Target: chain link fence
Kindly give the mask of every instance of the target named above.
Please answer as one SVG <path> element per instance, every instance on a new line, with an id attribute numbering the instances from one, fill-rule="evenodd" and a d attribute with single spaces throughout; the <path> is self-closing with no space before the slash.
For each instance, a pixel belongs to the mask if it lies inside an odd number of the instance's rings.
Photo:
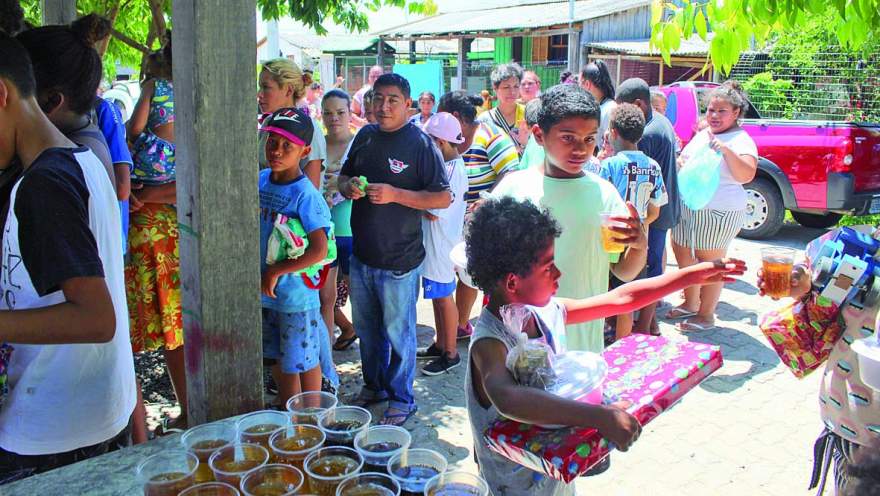
<path id="1" fill-rule="evenodd" d="M 876 53 L 857 58 L 841 51 L 831 50 L 815 54 L 807 61 L 798 61 L 784 54 L 750 53 L 744 54 L 729 76 L 742 83 L 752 102 L 762 116 L 770 118 L 868 122 L 880 122 L 880 54 Z"/>

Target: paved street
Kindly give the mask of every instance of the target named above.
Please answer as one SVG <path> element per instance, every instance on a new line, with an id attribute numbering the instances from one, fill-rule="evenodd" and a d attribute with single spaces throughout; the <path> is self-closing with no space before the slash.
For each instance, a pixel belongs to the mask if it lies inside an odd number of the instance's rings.
<path id="1" fill-rule="evenodd" d="M 750 271 L 742 280 L 725 288 L 719 307 L 718 330 L 688 333 L 688 340 L 722 346 L 725 364 L 719 371 L 684 397 L 679 404 L 646 426 L 640 439 L 628 453 L 613 453 L 611 470 L 594 478 L 580 479 L 576 482 L 579 494 L 628 495 L 805 495 L 812 461 L 812 444 L 821 429 L 817 403 L 819 373 L 798 381 L 781 363 L 756 326 L 762 313 L 777 304 L 756 294 L 756 271 L 760 264 L 759 248 L 768 245 L 786 245 L 800 250 L 822 231 L 787 225 L 774 239 L 762 242 L 735 239 L 730 254 L 748 261 Z M 464 370 L 463 366 L 446 375 L 434 377 L 418 376 L 415 385 L 420 411 L 408 426 L 413 434 L 413 446 L 436 449 L 446 454 L 450 463 L 476 472 L 472 456 L 472 442 L 464 401 Z M 336 355 L 343 377 L 342 397 L 356 392 L 359 382 L 358 352 L 356 347 Z M 419 342 L 425 346 L 430 340 L 434 323 L 430 302 L 419 301 Z M 669 336 L 679 334 L 669 322 L 661 323 L 662 334 Z M 458 347 L 465 361 L 467 356 L 466 343 L 462 341 Z M 381 415 L 381 408 L 376 407 L 373 415 Z"/>

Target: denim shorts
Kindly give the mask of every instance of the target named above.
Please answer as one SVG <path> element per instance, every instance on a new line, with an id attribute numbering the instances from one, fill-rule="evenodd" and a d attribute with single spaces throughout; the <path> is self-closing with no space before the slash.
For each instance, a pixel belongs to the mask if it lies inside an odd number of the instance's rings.
<path id="1" fill-rule="evenodd" d="M 277 359 L 280 363 L 282 372 L 289 374 L 306 372 L 319 365 L 321 333 L 327 334 L 326 326 L 321 315 L 320 308 L 290 313 L 262 308 L 263 354 L 264 358 Z"/>
<path id="2" fill-rule="evenodd" d="M 448 283 L 441 283 L 422 277 L 423 297 L 426 299 L 438 299 L 447 297 L 453 294 L 456 288 L 456 279 Z"/>

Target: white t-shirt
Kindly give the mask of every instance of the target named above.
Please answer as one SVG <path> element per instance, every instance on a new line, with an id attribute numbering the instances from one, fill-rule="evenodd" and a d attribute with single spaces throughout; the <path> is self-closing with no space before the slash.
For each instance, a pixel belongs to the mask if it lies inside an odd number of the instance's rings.
<path id="1" fill-rule="evenodd" d="M 423 217 L 422 224 L 426 256 L 423 264 L 422 273 L 423 277 L 439 283 L 446 283 L 453 282 L 455 278 L 454 266 L 450 258 L 450 253 L 453 247 L 461 242 L 466 207 L 465 194 L 468 190 L 468 180 L 463 159 L 459 157 L 445 163 L 446 173 L 453 199 L 449 207 L 444 209 L 432 209 L 427 212 L 440 217 L 433 222 Z"/>
<path id="2" fill-rule="evenodd" d="M 373 87 L 370 85 L 365 85 L 355 93 L 353 97 L 354 101 L 358 102 L 361 110 L 358 117 L 364 118 L 365 116 L 364 102 L 363 102 L 365 94 Z"/>
<path id="3" fill-rule="evenodd" d="M 745 209 L 747 200 L 744 188 L 732 175 L 726 162 L 722 157 L 719 185 L 713 197 L 703 209 L 730 211 L 736 211 Z M 715 134 L 716 138 L 738 155 L 747 155 L 758 158 L 758 154 L 756 144 L 746 131 L 741 128 L 723 133 Z M 681 153 L 682 162 L 686 162 L 692 154 L 708 145 L 709 137 L 709 130 L 703 130 L 691 140 Z"/>
<path id="4" fill-rule="evenodd" d="M 127 425 L 136 403 L 134 368 L 129 333 L 129 323 L 124 280 L 120 213 L 113 187 L 100 161 L 92 152 L 84 148 L 73 149 L 53 148 L 43 152 L 24 173 L 13 189 L 2 242 L 1 309 L 18 311 L 55 305 L 66 301 L 59 285 L 74 277 L 104 277 L 115 311 L 116 330 L 112 341 L 100 344 L 32 345 L 9 343 L 14 347 L 8 369 L 9 395 L 0 410 L 0 448 L 23 455 L 39 455 L 65 452 L 107 441 L 120 433 Z"/>

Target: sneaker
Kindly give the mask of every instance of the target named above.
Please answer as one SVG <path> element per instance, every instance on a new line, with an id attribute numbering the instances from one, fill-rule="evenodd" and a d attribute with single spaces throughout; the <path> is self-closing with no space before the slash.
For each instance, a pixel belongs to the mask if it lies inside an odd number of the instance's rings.
<path id="1" fill-rule="evenodd" d="M 432 343 L 429 347 L 417 350 L 417 359 L 422 360 L 433 360 L 439 358 L 443 355 L 443 351 L 437 347 L 436 343 Z"/>
<path id="2" fill-rule="evenodd" d="M 470 338 L 473 333 L 472 326 L 469 321 L 465 327 L 457 327 L 457 340 L 461 340 Z"/>
<path id="3" fill-rule="evenodd" d="M 435 376 L 448 371 L 460 365 L 462 359 L 458 355 L 454 358 L 450 358 L 449 355 L 444 353 L 442 356 L 430 362 L 421 369 L 422 373 L 429 376 Z"/>

